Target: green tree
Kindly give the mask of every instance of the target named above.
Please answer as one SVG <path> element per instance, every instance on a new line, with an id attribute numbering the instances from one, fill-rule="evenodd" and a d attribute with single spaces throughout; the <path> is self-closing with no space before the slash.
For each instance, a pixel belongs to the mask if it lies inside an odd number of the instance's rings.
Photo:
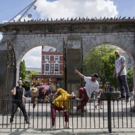
<path id="1" fill-rule="evenodd" d="M 97 47 L 96 47 L 90 50 L 90 52 L 86 55 L 84 59 L 84 63 L 83 70 L 85 75 L 90 75 L 95 72 L 97 72 L 99 75 L 100 80 L 102 83 L 103 88 L 104 86 L 107 81 L 106 75 L 105 70 L 106 72 L 105 67 L 106 67 L 105 64 L 105 57 L 107 57 L 109 53 L 113 52 L 113 51 L 117 48 L 111 45 L 102 45 Z M 112 75 L 114 74 L 109 73 Z M 111 63 L 114 64 L 114 63 L 115 62 Z"/>
<path id="2" fill-rule="evenodd" d="M 115 63 L 114 65 L 116 58 L 116 57 L 114 53 L 109 53 L 109 54 L 101 58 L 102 60 L 101 61 L 103 62 L 104 68 L 104 75 L 106 79 L 106 81 L 108 81 L 111 87 L 113 87 L 117 88 L 118 86 L 117 79 L 113 77 L 114 67 L 115 69 Z"/>
<path id="3" fill-rule="evenodd" d="M 25 63 L 24 59 L 22 62 L 21 60 L 19 71 L 19 78 L 20 76 L 23 82 L 25 78 L 27 73 Z"/>
<path id="4" fill-rule="evenodd" d="M 131 67 L 127 72 L 127 79 L 129 87 L 133 86 L 133 67 Z"/>
<path id="5" fill-rule="evenodd" d="M 25 87 L 29 88 L 30 86 L 30 82 L 24 81 L 23 84 Z"/>
<path id="6" fill-rule="evenodd" d="M 39 75 L 39 73 L 35 71 L 30 71 L 29 80 L 32 81 L 32 75 Z"/>

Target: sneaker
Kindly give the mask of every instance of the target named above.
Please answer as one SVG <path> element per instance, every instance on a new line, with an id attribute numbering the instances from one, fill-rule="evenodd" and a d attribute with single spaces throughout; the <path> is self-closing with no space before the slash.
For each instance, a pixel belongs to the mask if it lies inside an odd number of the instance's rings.
<path id="1" fill-rule="evenodd" d="M 26 124 L 30 124 L 29 120 L 25 120 L 26 122 Z"/>
<path id="2" fill-rule="evenodd" d="M 12 125 L 13 119 L 10 118 L 10 122 Z"/>
<path id="3" fill-rule="evenodd" d="M 129 100 L 129 97 L 126 97 L 126 101 L 128 104 Z"/>
<path id="4" fill-rule="evenodd" d="M 118 100 L 123 99 L 125 99 L 125 96 L 120 96 L 122 97 L 118 97 Z"/>
<path id="5" fill-rule="evenodd" d="M 84 111 L 87 111 L 87 106 L 84 106 Z"/>
<path id="6" fill-rule="evenodd" d="M 69 125 L 68 128 L 71 129 L 72 129 L 72 126 Z"/>
<path id="7" fill-rule="evenodd" d="M 73 111 L 77 111 L 77 107 L 74 106 L 73 109 Z"/>
<path id="8" fill-rule="evenodd" d="M 51 126 L 51 130 L 54 130 L 55 128 L 55 126 Z"/>
<path id="9" fill-rule="evenodd" d="M 68 125 L 69 126 L 64 126 L 64 129 L 72 129 L 72 126 Z"/>

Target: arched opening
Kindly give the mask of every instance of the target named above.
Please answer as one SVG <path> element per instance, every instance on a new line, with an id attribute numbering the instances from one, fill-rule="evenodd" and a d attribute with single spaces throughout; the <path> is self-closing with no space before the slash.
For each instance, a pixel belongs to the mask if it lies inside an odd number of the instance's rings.
<path id="1" fill-rule="evenodd" d="M 17 73 L 16 80 L 18 80 L 21 76 L 19 75 L 20 69 L 20 64 L 22 60 L 25 60 L 25 62 L 27 74 L 24 80 L 24 86 L 26 82 L 29 82 L 29 88 L 25 87 L 26 90 L 30 90 L 30 87 L 33 86 L 37 86 L 44 85 L 46 84 L 51 86 L 53 92 L 55 92 L 57 88 L 62 87 L 63 87 L 63 54 L 58 50 L 50 45 L 43 45 L 42 43 L 42 46 L 34 46 L 24 49 L 22 53 L 18 59 L 17 60 Z"/>
<path id="2" fill-rule="evenodd" d="M 97 72 L 99 74 L 100 80 L 99 78 L 100 86 L 103 87 L 110 87 L 110 83 L 111 84 L 113 88 L 118 89 L 119 85 L 118 87 L 117 81 L 116 78 L 113 78 L 114 66 L 114 65 L 116 58 L 114 54 L 114 50 L 118 50 L 121 54 L 121 55 L 125 57 L 126 61 L 126 64 L 127 78 L 130 92 L 133 92 L 133 88 L 135 84 L 134 83 L 134 79 L 133 72 L 134 72 L 133 68 L 134 64 L 134 60 L 132 55 L 128 50 L 123 47 L 122 47 L 119 45 L 111 43 L 101 43 L 101 44 L 93 46 L 92 45 L 89 52 L 87 51 L 84 56 L 84 64 L 83 69 L 84 73 L 86 76 L 90 76 L 93 72 Z M 110 67 L 108 67 L 107 60 L 110 65 Z M 116 83 L 117 85 L 115 85 Z"/>

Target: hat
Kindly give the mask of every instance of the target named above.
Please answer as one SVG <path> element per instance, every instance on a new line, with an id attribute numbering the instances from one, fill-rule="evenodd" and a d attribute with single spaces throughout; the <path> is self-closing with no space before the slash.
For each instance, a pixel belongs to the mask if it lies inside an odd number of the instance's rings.
<path id="1" fill-rule="evenodd" d="M 98 78 L 98 74 L 96 73 L 94 73 L 90 76 Z"/>

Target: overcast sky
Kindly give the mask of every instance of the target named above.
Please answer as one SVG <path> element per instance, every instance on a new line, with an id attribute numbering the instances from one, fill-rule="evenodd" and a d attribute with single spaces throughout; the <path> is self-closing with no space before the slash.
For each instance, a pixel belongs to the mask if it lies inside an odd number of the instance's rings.
<path id="1" fill-rule="evenodd" d="M 99 18 L 102 17 L 121 17 L 119 16 L 125 17 L 123 16 L 130 17 L 134 17 L 135 9 L 135 0 L 39 0 L 34 4 L 38 7 L 35 11 L 32 7 L 31 9 L 28 13 L 32 14 L 32 19 L 39 19 L 54 18 L 52 19 L 61 18 L 68 18 L 75 17 L 73 18 L 80 17 L 90 17 L 88 18 L 95 17 Z M 9 20 L 15 16 L 17 14 L 25 7 L 33 1 L 34 0 L 0 0 L 0 23 L 2 23 Z M 35 67 L 41 67 L 41 47 L 36 47 L 31 50 L 25 54 L 24 58 L 26 63 L 26 66 Z M 2 33 L 0 33 L 0 41 L 2 38 Z M 27 20 L 29 19 L 27 16 L 23 17 Z M 18 16 L 15 18 L 17 19 L 20 17 Z"/>

